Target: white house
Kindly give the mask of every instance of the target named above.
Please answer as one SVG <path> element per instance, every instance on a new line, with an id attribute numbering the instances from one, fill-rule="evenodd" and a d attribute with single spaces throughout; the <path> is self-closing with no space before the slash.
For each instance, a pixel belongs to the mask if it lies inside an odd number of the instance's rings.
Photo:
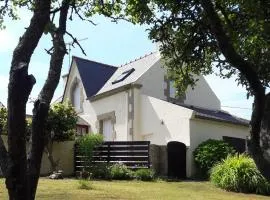
<path id="1" fill-rule="evenodd" d="M 176 97 L 174 88 L 171 81 L 167 80 L 166 75 L 166 71 L 162 66 L 159 53 L 152 53 L 124 65 L 117 67 L 76 57 L 73 57 L 71 66 L 68 75 L 64 76 L 65 82 L 65 88 L 63 96 L 63 100 L 70 99 L 78 113 L 80 118 L 78 122 L 77 130 L 79 134 L 83 134 L 87 132 L 100 133 L 104 135 L 104 139 L 108 141 L 131 141 L 146 140 L 151 142 L 151 144 L 166 145 L 171 141 L 177 141 L 185 144 L 187 148 L 186 159 L 186 175 L 189 177 L 195 173 L 192 156 L 192 153 L 199 143 L 210 138 L 227 140 L 239 148 L 244 148 L 244 140 L 248 134 L 248 121 L 232 115 L 227 112 L 221 110 L 220 101 L 211 89 L 203 76 L 200 76 L 197 85 L 194 90 L 188 89 L 182 97 Z"/>

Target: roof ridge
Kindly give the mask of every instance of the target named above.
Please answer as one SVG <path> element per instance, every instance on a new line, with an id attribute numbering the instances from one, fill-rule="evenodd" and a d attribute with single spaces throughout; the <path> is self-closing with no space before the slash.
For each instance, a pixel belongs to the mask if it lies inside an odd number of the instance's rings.
<path id="1" fill-rule="evenodd" d="M 141 56 L 138 58 L 134 58 L 136 59 L 130 60 L 130 61 L 125 63 L 125 64 L 119 66 L 119 67 L 123 67 L 127 65 L 135 62 L 149 56 L 155 53 L 157 53 L 157 51 L 152 51 L 154 52 L 151 52 L 147 54 L 143 55 L 145 56 Z"/>
<path id="2" fill-rule="evenodd" d="M 99 64 L 101 64 L 105 66 L 114 68 L 118 68 L 118 67 L 113 65 L 107 64 L 100 62 L 88 59 L 79 57 L 77 56 L 72 56 L 72 58 L 74 58 L 84 60 L 89 62 L 93 62 Z"/>

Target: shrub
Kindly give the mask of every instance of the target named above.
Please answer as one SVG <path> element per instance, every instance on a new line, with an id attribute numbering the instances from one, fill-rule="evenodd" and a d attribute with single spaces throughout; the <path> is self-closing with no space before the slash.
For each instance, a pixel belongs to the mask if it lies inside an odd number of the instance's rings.
<path id="1" fill-rule="evenodd" d="M 88 190 L 92 189 L 92 185 L 90 181 L 84 179 L 80 179 L 78 182 L 79 184 L 78 188 L 81 189 Z"/>
<path id="2" fill-rule="evenodd" d="M 76 140 L 76 144 L 78 145 L 78 150 L 80 154 L 80 155 L 85 156 L 85 167 L 90 165 L 91 163 L 94 148 L 99 145 L 102 144 L 103 140 L 103 136 L 100 134 L 88 134 L 81 137 Z"/>
<path id="3" fill-rule="evenodd" d="M 261 174 L 256 167 L 255 163 L 251 158 L 246 155 L 237 155 L 233 156 L 229 156 L 224 160 L 213 167 L 211 171 L 210 179 L 213 184 L 223 189 L 230 191 L 250 193 L 265 194 L 270 194 L 270 184 Z"/>
<path id="4" fill-rule="evenodd" d="M 129 180 L 134 178 L 134 172 L 132 170 L 128 169 L 126 165 L 122 164 L 115 164 L 113 165 L 112 165 L 110 169 L 111 177 L 112 179 L 119 180 Z"/>
<path id="5" fill-rule="evenodd" d="M 98 163 L 93 165 L 92 164 L 89 168 L 89 172 L 91 173 L 91 178 L 98 179 L 103 179 L 107 180 L 111 179 L 110 165 L 109 165 L 105 163 Z"/>
<path id="6" fill-rule="evenodd" d="M 235 154 L 236 152 L 232 146 L 231 146 L 227 143 L 221 140 L 216 140 L 210 139 L 208 140 L 203 142 L 199 145 L 198 146 L 193 153 L 195 163 L 199 171 L 200 175 L 204 177 L 208 177 L 209 175 L 209 170 L 217 163 L 231 154 Z"/>
<path id="7" fill-rule="evenodd" d="M 135 170 L 135 175 L 136 179 L 144 181 L 153 181 L 155 178 L 155 172 L 151 169 L 140 169 L 136 171 Z"/>

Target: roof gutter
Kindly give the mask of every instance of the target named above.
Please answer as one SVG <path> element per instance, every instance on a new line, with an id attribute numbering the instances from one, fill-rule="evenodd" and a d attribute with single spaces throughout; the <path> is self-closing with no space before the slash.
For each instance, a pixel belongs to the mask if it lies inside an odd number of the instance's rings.
<path id="1" fill-rule="evenodd" d="M 89 100 L 93 102 L 94 101 L 110 96 L 127 90 L 133 88 L 138 88 L 138 89 L 142 87 L 142 85 L 141 84 L 137 84 L 129 83 L 131 84 L 124 85 L 120 87 L 113 89 L 97 95 L 90 97 L 87 98 L 87 100 Z"/>

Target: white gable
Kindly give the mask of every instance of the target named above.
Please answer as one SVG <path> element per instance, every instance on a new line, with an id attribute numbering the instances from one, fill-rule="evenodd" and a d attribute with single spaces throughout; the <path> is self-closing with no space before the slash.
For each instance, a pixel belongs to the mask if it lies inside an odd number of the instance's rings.
<path id="1" fill-rule="evenodd" d="M 133 83 L 137 80 L 150 68 L 160 59 L 160 56 L 158 52 L 154 52 L 156 53 L 151 53 L 151 54 L 129 63 L 118 68 L 117 70 L 98 93 L 96 94 L 98 95 L 105 92 L 115 89 L 128 84 Z M 122 81 L 121 81 L 117 83 L 113 84 L 113 82 L 121 77 L 123 73 L 127 72 L 127 71 L 132 69 L 132 68 L 136 69 L 128 76 Z"/>

